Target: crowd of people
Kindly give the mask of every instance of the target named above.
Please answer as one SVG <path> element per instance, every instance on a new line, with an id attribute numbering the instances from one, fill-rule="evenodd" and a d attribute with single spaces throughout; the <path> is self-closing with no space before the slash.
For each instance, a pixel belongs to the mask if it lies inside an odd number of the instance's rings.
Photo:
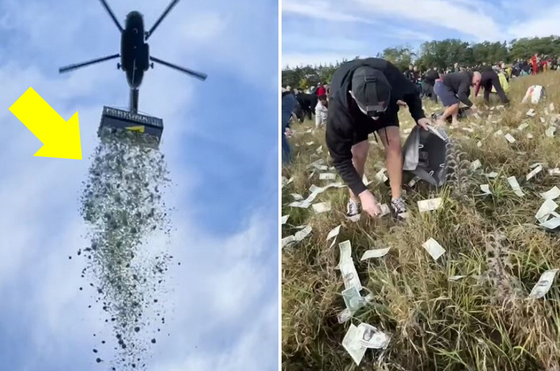
<path id="1" fill-rule="evenodd" d="M 510 80 L 528 74 L 534 74 L 559 69 L 558 59 L 535 55 L 529 60 L 519 60 L 509 66 L 501 62 L 493 66 L 484 64 L 471 67 L 461 66 L 457 63 L 444 71 L 434 68 L 421 72 L 418 67 L 412 65 L 403 72 L 390 62 L 379 58 L 357 59 L 340 65 L 333 75 L 330 85 L 320 83 L 304 91 L 288 87 L 282 88 L 282 156 L 284 165 L 291 162 L 289 139 L 291 135 L 290 124 L 315 116 L 316 129 L 326 125 L 326 143 L 331 156 L 333 165 L 342 179 L 350 189 L 347 207 L 347 217 L 354 221 L 364 211 L 371 216 L 378 216 L 381 212 L 379 204 L 362 180 L 369 149 L 368 135 L 372 133 L 378 134 L 385 149 L 386 165 L 392 197 L 391 206 L 395 215 L 399 216 L 406 212 L 406 205 L 402 197 L 403 158 L 398 115 L 399 108 L 408 108 L 413 119 L 422 129 L 427 130 L 430 124 L 443 125 L 450 119 L 453 124 L 458 124 L 461 103 L 473 113 L 478 109 L 469 98 L 473 88 L 475 97 L 483 89 L 485 101 L 489 101 L 491 93 L 495 93 L 506 106 L 509 102 L 507 92 Z M 426 117 L 422 104 L 422 98 L 428 98 L 443 105 L 443 113 L 437 116 L 434 123 Z"/>

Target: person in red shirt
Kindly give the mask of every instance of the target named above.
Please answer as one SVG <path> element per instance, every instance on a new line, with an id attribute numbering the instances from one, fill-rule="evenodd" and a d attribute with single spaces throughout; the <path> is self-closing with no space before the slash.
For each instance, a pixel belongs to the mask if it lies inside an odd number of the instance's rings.
<path id="1" fill-rule="evenodd" d="M 316 92 L 317 97 L 324 95 L 326 95 L 326 90 L 320 82 L 318 85 L 318 89 L 317 87 Z"/>
<path id="2" fill-rule="evenodd" d="M 537 58 L 536 54 L 535 53 L 532 57 L 532 66 L 533 74 L 536 75 L 538 71 Z"/>

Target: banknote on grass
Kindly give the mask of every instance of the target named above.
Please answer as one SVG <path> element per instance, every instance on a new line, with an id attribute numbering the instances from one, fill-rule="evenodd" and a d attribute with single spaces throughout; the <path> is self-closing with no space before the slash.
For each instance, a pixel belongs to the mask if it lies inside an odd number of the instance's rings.
<path id="1" fill-rule="evenodd" d="M 358 328 L 360 337 L 359 342 L 365 347 L 371 349 L 386 349 L 390 341 L 389 335 L 384 332 L 377 329 L 377 328 L 366 323 L 361 323 L 357 326 Z"/>
<path id="2" fill-rule="evenodd" d="M 437 261 L 446 251 L 435 239 L 431 238 L 424 242 L 423 246 L 427 252 L 431 255 L 433 259 Z"/>
<path id="3" fill-rule="evenodd" d="M 390 248 L 389 246 L 388 248 L 376 249 L 369 250 L 365 251 L 361 258 L 361 262 L 362 261 L 373 258 L 379 258 L 384 256 L 389 252 Z"/>
<path id="4" fill-rule="evenodd" d="M 339 263 L 338 268 L 341 272 L 345 288 L 355 287 L 359 290 L 361 290 L 362 286 L 356 269 L 353 260 L 351 256 L 351 244 L 349 240 L 341 242 L 339 245 L 340 251 L 340 259 Z"/>
<path id="5" fill-rule="evenodd" d="M 430 199 L 418 201 L 418 207 L 420 212 L 423 212 L 435 210 L 441 207 L 442 203 L 442 198 L 433 198 L 435 199 Z"/>
<path id="6" fill-rule="evenodd" d="M 343 347 L 349 354 L 357 365 L 359 366 L 364 356 L 367 349 L 360 341 L 361 336 L 360 331 L 357 326 L 351 324 L 342 342 Z"/>
<path id="7" fill-rule="evenodd" d="M 543 169 L 542 165 L 539 164 L 530 172 L 526 175 L 526 180 L 529 180 L 542 171 Z"/>
<path id="8" fill-rule="evenodd" d="M 537 284 L 533 288 L 529 296 L 529 297 L 538 299 L 544 297 L 551 287 L 554 281 L 556 275 L 559 269 L 553 269 L 544 272 L 541 276 Z"/>
<path id="9" fill-rule="evenodd" d="M 554 186 L 548 191 L 540 194 L 542 198 L 547 199 L 553 200 L 559 197 L 560 197 L 560 189 L 556 186 Z"/>
<path id="10" fill-rule="evenodd" d="M 328 200 L 327 202 L 323 202 L 314 204 L 312 206 L 315 212 L 318 213 L 323 213 L 327 212 L 331 210 L 331 204 Z"/>
<path id="11" fill-rule="evenodd" d="M 344 290 L 342 294 L 346 307 L 351 311 L 349 312 L 355 313 L 359 309 L 365 305 L 365 299 L 361 296 L 360 292 L 357 287 L 353 286 Z"/>
<path id="12" fill-rule="evenodd" d="M 548 216 L 558 208 L 558 204 L 551 199 L 546 199 L 537 212 L 535 216 L 535 218 L 541 222 L 541 223 L 545 222 Z"/>
<path id="13" fill-rule="evenodd" d="M 514 176 L 510 176 L 512 177 L 507 178 L 507 180 L 515 194 L 520 197 L 524 196 L 524 194 L 517 180 Z"/>

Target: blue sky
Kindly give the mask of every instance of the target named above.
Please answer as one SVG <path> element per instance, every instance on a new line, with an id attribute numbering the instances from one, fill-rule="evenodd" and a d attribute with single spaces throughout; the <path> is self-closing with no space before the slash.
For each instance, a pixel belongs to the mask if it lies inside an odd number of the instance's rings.
<path id="1" fill-rule="evenodd" d="M 147 72 L 140 93 L 140 110 L 164 119 L 165 127 L 161 149 L 166 155 L 175 187 L 167 196 L 167 204 L 177 209 L 172 219 L 176 230 L 169 250 L 182 264 L 169 271 L 171 292 L 167 297 L 170 311 L 164 331 L 171 333 L 153 346 L 152 371 L 209 370 L 264 371 L 277 369 L 278 359 L 278 128 L 278 43 L 277 2 L 273 0 L 212 0 L 201 2 L 182 0 L 150 39 L 150 51 L 153 56 L 209 74 L 205 83 L 159 65 Z M 119 52 L 120 34 L 98 1 L 40 0 L 3 0 L 0 4 L 0 114 L 2 146 L 0 168 L 0 266 L 0 365 L 9 371 L 104 370 L 93 361 L 94 332 L 110 332 L 99 309 L 88 310 L 89 295 L 79 291 L 82 260 L 67 258 L 88 242 L 82 237 L 86 228 L 78 213 L 81 182 L 86 179 L 90 156 L 97 143 L 96 133 L 103 105 L 127 107 L 129 90 L 123 72 L 116 69 L 116 59 L 60 76 L 57 67 Z M 66 119 L 79 112 L 84 161 L 32 157 L 42 143 L 7 109 L 31 86 Z M 149 28 L 167 5 L 168 1 L 130 0 L 108 1 L 121 24 L 129 10 L 141 11 Z"/>
<path id="2" fill-rule="evenodd" d="M 423 42 L 448 38 L 459 38 L 466 41 L 502 41 L 520 37 L 545 36 L 552 34 L 560 34 L 560 4 L 542 0 L 403 0 L 394 1 L 374 0 L 348 0 L 343 2 L 336 0 L 312 0 L 304 2 L 296 0 L 282 0 L 282 66 L 290 66 L 335 62 L 344 58 L 365 57 L 374 56 L 385 48 L 401 45 L 418 46 Z"/>

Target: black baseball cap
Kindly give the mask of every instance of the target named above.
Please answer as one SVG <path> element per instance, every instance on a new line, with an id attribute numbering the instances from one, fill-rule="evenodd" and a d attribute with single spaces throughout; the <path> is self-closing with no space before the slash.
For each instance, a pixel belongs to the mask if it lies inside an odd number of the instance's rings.
<path id="1" fill-rule="evenodd" d="M 351 90 L 357 104 L 363 112 L 367 112 L 368 116 L 372 117 L 376 117 L 385 112 L 389 104 L 391 93 L 391 87 L 388 81 L 382 72 L 371 67 L 366 66 L 362 66 L 355 69 L 352 79 L 352 86 Z"/>

